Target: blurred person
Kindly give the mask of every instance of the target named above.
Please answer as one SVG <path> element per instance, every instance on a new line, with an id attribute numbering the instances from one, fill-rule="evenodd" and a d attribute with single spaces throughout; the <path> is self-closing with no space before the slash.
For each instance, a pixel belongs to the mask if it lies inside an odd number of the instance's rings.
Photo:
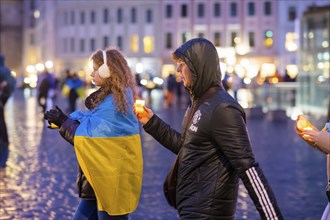
<path id="1" fill-rule="evenodd" d="M 90 56 L 93 63 L 93 71 L 91 75 L 94 84 L 99 88 L 85 99 L 85 104 L 88 110 L 84 112 L 80 110 L 74 112 L 68 117 L 57 107 L 45 113 L 45 118 L 52 127 L 59 127 L 61 136 L 74 146 L 75 151 L 79 165 L 77 180 L 77 190 L 81 199 L 74 215 L 73 220 L 87 219 L 92 220 L 127 220 L 129 213 L 133 212 L 137 207 L 141 191 L 143 166 L 141 143 L 139 131 L 139 123 L 133 112 L 134 99 L 137 95 L 135 81 L 125 58 L 117 49 L 107 49 L 106 51 L 98 50 Z"/>
<path id="2" fill-rule="evenodd" d="M 43 114 L 46 110 L 47 110 L 51 109 L 53 106 L 53 99 L 55 98 L 56 92 L 56 85 L 57 83 L 55 78 L 54 75 L 47 70 L 46 70 L 40 74 L 38 78 L 38 82 L 40 82 L 39 86 L 38 87 L 38 102 L 39 106 L 41 106 Z"/>
<path id="3" fill-rule="evenodd" d="M 298 124 L 300 120 L 308 120 L 303 117 L 304 116 L 299 116 L 297 119 L 297 123 L 296 130 L 297 134 L 307 143 L 314 148 L 323 153 L 326 154 L 327 158 L 327 173 L 328 183 L 326 189 L 326 193 L 328 200 L 327 206 L 326 207 L 323 213 L 321 220 L 329 220 L 330 218 L 330 154 L 330 122 L 327 122 L 325 126 L 322 130 L 318 130 L 314 125 L 309 122 L 307 122 L 307 126 L 301 127 L 300 128 Z"/>
<path id="4" fill-rule="evenodd" d="M 69 110 L 70 112 L 74 112 L 76 109 L 76 104 L 77 100 L 81 95 L 80 96 L 81 91 L 78 91 L 84 88 L 83 87 L 83 81 L 79 78 L 78 74 L 74 72 L 71 76 L 72 77 L 68 77 L 65 83 L 68 89 L 68 96 Z"/>
<path id="5" fill-rule="evenodd" d="M 155 114 L 152 110 L 146 107 L 140 112 L 134 107 L 134 111 L 146 132 L 152 136 L 165 147 L 176 154 L 179 162 L 176 191 L 176 206 L 181 220 L 201 219 L 226 220 L 234 220 L 238 194 L 239 178 L 243 182 L 254 204 L 262 219 L 283 219 L 281 212 L 277 204 L 274 194 L 254 156 L 246 126 L 245 112 L 235 99 L 226 92 L 221 83 L 221 75 L 217 50 L 211 42 L 202 38 L 196 38 L 186 42 L 172 54 L 174 60 L 178 63 L 177 72 L 181 74 L 184 86 L 191 96 L 192 104 L 188 108 L 184 117 L 181 133 L 172 128 Z M 199 105 L 199 99 L 206 100 Z M 200 106 L 195 108 L 196 104 Z"/>
<path id="6" fill-rule="evenodd" d="M 0 55 L 0 168 L 4 168 L 6 167 L 6 163 L 9 155 L 9 141 L 7 128 L 4 114 L 5 106 L 8 100 L 14 91 L 15 90 L 16 80 L 11 74 L 11 72 L 9 68 L 5 66 L 5 58 L 1 53 Z"/>
<path id="7" fill-rule="evenodd" d="M 176 80 L 174 74 L 170 73 L 166 79 L 166 93 L 165 98 L 167 105 L 167 106 L 171 107 L 173 103 L 174 96 L 176 87 Z"/>
<path id="8" fill-rule="evenodd" d="M 238 92 L 239 90 L 242 86 L 242 79 L 237 75 L 238 74 L 234 72 L 231 77 L 231 86 L 230 88 L 232 89 L 233 93 L 235 99 L 238 100 Z"/>

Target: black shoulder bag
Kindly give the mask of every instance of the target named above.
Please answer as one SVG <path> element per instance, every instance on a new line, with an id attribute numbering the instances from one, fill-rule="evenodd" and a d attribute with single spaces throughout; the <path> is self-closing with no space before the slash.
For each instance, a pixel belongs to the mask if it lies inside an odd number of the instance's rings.
<path id="1" fill-rule="evenodd" d="M 182 151 L 181 148 L 169 172 L 167 175 L 163 184 L 163 189 L 164 195 L 169 205 L 176 209 L 177 208 L 176 203 L 176 194 L 177 178 L 178 174 L 179 158 Z M 208 89 L 200 99 L 198 99 L 195 106 L 192 106 L 192 108 L 189 114 L 187 122 L 186 122 L 183 136 L 185 139 L 186 132 L 192 118 L 195 112 L 202 103 L 209 97 L 217 91 L 218 91 L 219 87 L 213 87 Z"/>

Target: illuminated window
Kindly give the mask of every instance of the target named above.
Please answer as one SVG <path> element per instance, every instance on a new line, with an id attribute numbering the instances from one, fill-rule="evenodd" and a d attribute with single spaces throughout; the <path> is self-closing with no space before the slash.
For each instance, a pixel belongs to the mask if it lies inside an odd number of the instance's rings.
<path id="1" fill-rule="evenodd" d="M 131 38 L 131 42 L 130 47 L 131 51 L 136 53 L 137 51 L 138 53 L 139 48 L 138 35 L 132 35 Z"/>
<path id="2" fill-rule="evenodd" d="M 265 47 L 269 48 L 270 47 L 273 45 L 273 31 L 269 30 L 265 31 L 264 39 L 264 43 Z"/>
<path id="3" fill-rule="evenodd" d="M 221 43 L 221 33 L 217 32 L 215 32 L 214 35 L 214 45 L 217 47 L 219 47 Z"/>
<path id="4" fill-rule="evenodd" d="M 290 32 L 286 34 L 285 47 L 288 51 L 293 52 L 293 51 L 297 51 L 298 47 L 297 40 L 297 34 L 293 32 Z"/>
<path id="5" fill-rule="evenodd" d="M 154 49 L 154 40 L 152 36 L 147 36 L 143 38 L 144 49 L 145 53 L 152 53 Z"/>
<path id="6" fill-rule="evenodd" d="M 249 39 L 249 46 L 251 47 L 255 47 L 255 36 L 254 32 L 250 32 L 248 33 Z"/>

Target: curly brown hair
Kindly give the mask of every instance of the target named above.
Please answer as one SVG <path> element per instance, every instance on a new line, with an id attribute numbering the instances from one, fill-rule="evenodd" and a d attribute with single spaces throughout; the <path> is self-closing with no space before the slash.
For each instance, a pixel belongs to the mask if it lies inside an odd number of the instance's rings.
<path id="1" fill-rule="evenodd" d="M 113 94 L 114 99 L 116 106 L 117 111 L 127 114 L 128 108 L 127 110 L 127 105 L 126 89 L 129 88 L 133 91 L 134 100 L 137 96 L 135 80 L 126 60 L 120 51 L 115 49 L 107 48 L 106 51 L 107 61 L 107 65 L 111 73 L 109 78 L 107 78 L 106 85 L 101 88 L 99 94 L 92 104 L 90 109 L 94 109 L 98 104 L 104 100 L 107 95 Z M 104 63 L 103 59 L 102 50 L 98 50 L 92 54 L 90 59 L 98 68 Z"/>

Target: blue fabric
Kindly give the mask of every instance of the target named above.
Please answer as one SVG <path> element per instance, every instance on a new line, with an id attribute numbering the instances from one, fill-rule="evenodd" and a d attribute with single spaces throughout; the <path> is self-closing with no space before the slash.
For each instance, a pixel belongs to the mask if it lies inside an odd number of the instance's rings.
<path id="1" fill-rule="evenodd" d="M 96 200 L 86 200 L 82 199 L 79 204 L 77 209 L 72 219 L 73 220 L 126 220 L 128 219 L 128 215 L 115 216 L 111 216 L 106 213 L 106 212 L 97 210 L 97 204 Z"/>
<path id="2" fill-rule="evenodd" d="M 71 89 L 75 89 L 79 88 L 83 86 L 83 84 L 82 79 L 81 81 L 78 77 L 77 79 L 68 78 L 66 81 L 66 85 Z"/>
<path id="3" fill-rule="evenodd" d="M 76 132 L 75 136 L 98 137 L 116 137 L 129 136 L 139 134 L 139 124 L 136 117 L 133 112 L 133 96 L 131 90 L 128 89 L 126 92 L 128 103 L 128 114 L 126 115 L 122 113 L 117 112 L 115 103 L 112 95 L 108 95 L 103 102 L 98 105 L 95 109 L 91 110 L 84 111 L 78 110 L 70 114 L 70 119 L 80 121 L 80 125 Z"/>

